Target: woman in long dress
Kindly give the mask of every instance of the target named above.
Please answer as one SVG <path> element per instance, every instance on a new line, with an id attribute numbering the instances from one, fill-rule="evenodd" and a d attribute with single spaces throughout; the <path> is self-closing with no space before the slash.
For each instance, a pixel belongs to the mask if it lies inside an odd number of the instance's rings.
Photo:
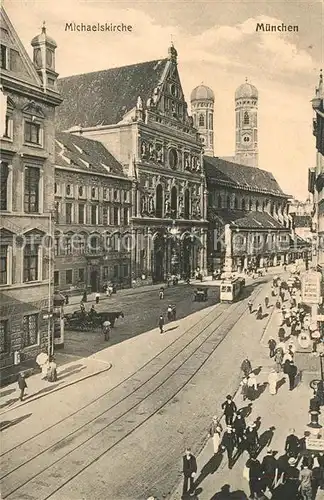
<path id="1" fill-rule="evenodd" d="M 221 440 L 221 434 L 223 430 L 222 426 L 221 425 L 216 416 L 214 416 L 209 430 L 209 434 L 212 439 L 214 455 L 218 453 Z"/>
<path id="2" fill-rule="evenodd" d="M 277 392 L 277 388 L 278 376 L 277 372 L 273 369 L 272 369 L 268 377 L 269 391 L 269 392 L 271 395 L 275 395 Z"/>

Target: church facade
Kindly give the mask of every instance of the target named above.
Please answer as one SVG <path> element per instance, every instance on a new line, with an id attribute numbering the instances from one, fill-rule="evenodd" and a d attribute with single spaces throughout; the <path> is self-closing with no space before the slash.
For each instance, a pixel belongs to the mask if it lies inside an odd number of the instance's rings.
<path id="1" fill-rule="evenodd" d="M 190 276 L 196 269 L 207 270 L 207 193 L 203 165 L 203 144 L 190 116 L 182 88 L 177 65 L 177 50 L 171 45 L 167 58 L 88 74 L 69 77 L 59 80 L 59 87 L 64 99 L 58 114 L 57 129 L 100 141 L 122 166 L 125 175 L 131 183 L 132 207 L 130 217 L 132 244 L 130 262 L 132 282 L 146 283 L 164 281 L 168 275 Z M 95 84 L 97 93 L 91 91 Z"/>
<path id="2" fill-rule="evenodd" d="M 207 252 L 209 272 L 216 269 L 232 272 L 281 264 L 290 262 L 292 238 L 288 204 L 289 196 L 284 193 L 271 173 L 258 168 L 258 124 L 257 120 L 258 94 L 257 88 L 246 80 L 235 92 L 235 113 L 236 117 L 235 144 L 235 157 L 215 157 L 213 145 L 210 141 L 211 126 L 213 122 L 214 94 L 208 87 L 200 88 L 200 100 L 192 99 L 192 109 L 208 109 L 209 130 L 206 128 L 204 120 L 198 118 L 194 121 L 198 131 L 203 136 L 203 143 L 207 145 L 208 153 L 204 157 L 204 166 L 208 195 L 208 212 L 207 216 L 209 223 Z"/>

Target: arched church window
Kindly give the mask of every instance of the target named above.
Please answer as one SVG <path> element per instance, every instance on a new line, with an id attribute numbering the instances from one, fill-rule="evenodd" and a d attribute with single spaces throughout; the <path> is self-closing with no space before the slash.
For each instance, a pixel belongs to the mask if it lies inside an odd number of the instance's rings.
<path id="1" fill-rule="evenodd" d="M 158 184 L 156 188 L 156 214 L 155 214 L 157 218 L 162 218 L 163 214 L 163 189 L 161 185 L 162 184 Z"/>
<path id="2" fill-rule="evenodd" d="M 171 210 L 172 218 L 177 218 L 178 199 L 178 195 L 176 186 L 173 186 L 171 190 Z"/>
<path id="3" fill-rule="evenodd" d="M 189 219 L 190 215 L 190 194 L 189 189 L 186 189 L 184 195 L 184 217 L 185 219 Z"/>
<path id="4" fill-rule="evenodd" d="M 209 129 L 212 130 L 213 130 L 213 116 L 210 112 L 209 117 Z"/>
<path id="5" fill-rule="evenodd" d="M 248 112 L 246 111 L 244 114 L 244 124 L 247 125 L 250 123 L 250 120 Z"/>
<path id="6" fill-rule="evenodd" d="M 238 209 L 238 200 L 236 196 L 234 199 L 234 209 Z"/>
<path id="7" fill-rule="evenodd" d="M 205 125 L 205 118 L 203 114 L 200 114 L 199 117 L 199 125 L 200 127 L 204 127 Z"/>

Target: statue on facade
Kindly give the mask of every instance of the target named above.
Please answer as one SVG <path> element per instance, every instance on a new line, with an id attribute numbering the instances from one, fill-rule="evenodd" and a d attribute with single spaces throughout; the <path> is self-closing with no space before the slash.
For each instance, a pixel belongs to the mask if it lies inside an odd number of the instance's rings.
<path id="1" fill-rule="evenodd" d="M 146 105 L 147 108 L 149 108 L 153 107 L 154 103 L 153 99 L 151 98 L 152 97 L 148 98 Z"/>
<path id="2" fill-rule="evenodd" d="M 144 194 L 141 198 L 141 214 L 142 216 L 146 214 L 147 212 L 147 200 L 145 195 Z"/>
<path id="3" fill-rule="evenodd" d="M 189 154 L 186 153 L 184 158 L 185 170 L 190 170 L 190 159 Z"/>
<path id="4" fill-rule="evenodd" d="M 196 203 L 196 211 L 195 209 L 196 215 L 197 217 L 201 217 L 200 201 L 198 200 Z"/>
<path id="5" fill-rule="evenodd" d="M 151 215 L 155 213 L 154 199 L 152 194 L 151 196 L 150 194 L 148 202 L 148 206 L 149 214 Z"/>
<path id="6" fill-rule="evenodd" d="M 162 164 L 164 163 L 163 150 L 163 146 L 159 146 L 157 149 L 156 153 L 157 159 L 158 162 Z"/>
<path id="7" fill-rule="evenodd" d="M 140 96 L 138 96 L 136 105 L 136 109 L 139 111 L 143 111 L 143 104 L 142 100 Z"/>
<path id="8" fill-rule="evenodd" d="M 155 151 L 154 146 L 151 142 L 149 145 L 149 158 L 150 160 L 154 160 L 155 158 Z"/>
<path id="9" fill-rule="evenodd" d="M 171 212 L 171 207 L 169 195 L 167 195 L 165 199 L 165 216 L 168 217 L 170 216 Z"/>
<path id="10" fill-rule="evenodd" d="M 201 170 L 201 164 L 199 158 L 198 158 L 196 162 L 196 168 L 197 172 L 200 172 Z"/>
<path id="11" fill-rule="evenodd" d="M 184 216 L 184 205 L 183 198 L 181 195 L 179 198 L 179 209 L 178 207 L 179 212 L 179 216 L 182 217 Z"/>
<path id="12" fill-rule="evenodd" d="M 196 158 L 194 157 L 192 157 L 191 162 L 191 170 L 194 171 L 196 170 Z"/>
<path id="13" fill-rule="evenodd" d="M 147 150 L 147 146 L 145 141 L 142 141 L 141 146 L 141 155 L 144 159 L 146 156 Z"/>

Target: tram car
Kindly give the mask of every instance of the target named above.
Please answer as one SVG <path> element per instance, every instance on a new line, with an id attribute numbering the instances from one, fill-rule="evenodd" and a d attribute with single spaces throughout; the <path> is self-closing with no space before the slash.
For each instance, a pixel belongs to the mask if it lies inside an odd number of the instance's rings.
<path id="1" fill-rule="evenodd" d="M 245 286 L 245 279 L 243 278 L 235 278 L 237 279 L 229 280 L 224 280 L 220 285 L 220 302 L 233 302 L 238 299 L 242 292 Z"/>

